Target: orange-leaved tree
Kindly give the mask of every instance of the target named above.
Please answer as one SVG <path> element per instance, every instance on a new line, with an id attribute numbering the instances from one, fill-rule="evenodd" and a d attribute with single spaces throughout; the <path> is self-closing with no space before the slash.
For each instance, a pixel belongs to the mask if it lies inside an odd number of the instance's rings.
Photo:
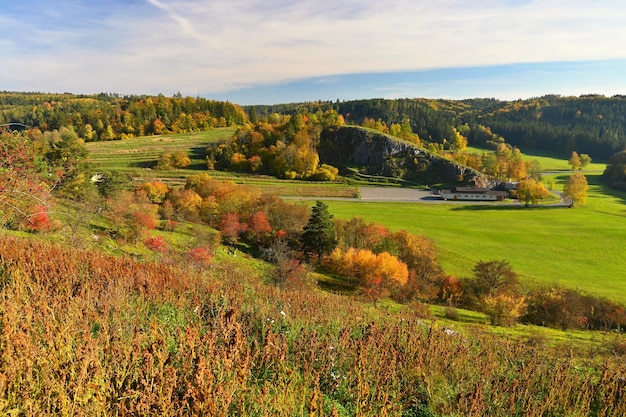
<path id="1" fill-rule="evenodd" d="M 359 287 L 363 294 L 374 301 L 389 294 L 389 290 L 406 284 L 409 276 L 407 265 L 394 256 L 387 252 L 383 252 L 376 254 L 370 250 L 366 249 L 358 249 L 350 248 L 345 252 L 339 248 L 335 248 L 327 258 L 325 264 L 328 268 L 337 273 L 355 281 L 355 284 Z"/>

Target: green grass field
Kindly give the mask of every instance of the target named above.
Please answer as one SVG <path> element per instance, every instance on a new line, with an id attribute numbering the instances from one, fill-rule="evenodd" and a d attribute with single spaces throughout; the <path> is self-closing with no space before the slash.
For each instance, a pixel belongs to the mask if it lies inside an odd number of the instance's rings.
<path id="1" fill-rule="evenodd" d="M 142 172 L 153 167 L 162 153 L 182 150 L 187 151 L 192 163 L 185 171 L 206 170 L 206 148 L 211 144 L 230 138 L 237 128 L 232 127 L 215 129 L 207 131 L 184 134 L 156 136 L 148 136 L 117 141 L 93 142 L 85 144 L 91 156 L 88 162 L 91 166 L 105 170 L 111 170 L 132 171 L 140 176 Z M 173 172 L 157 171 L 159 175 L 168 176 Z M 177 171 L 176 175 L 180 175 L 182 171 Z"/>
<path id="2" fill-rule="evenodd" d="M 527 209 L 505 205 L 494 205 L 407 203 L 383 203 L 327 201 L 331 211 L 337 218 L 362 217 L 366 220 L 383 224 L 393 230 L 402 229 L 431 238 L 437 246 L 445 272 L 457 276 L 471 276 L 473 266 L 480 260 L 506 259 L 521 276 L 523 282 L 531 286 L 557 283 L 626 303 L 626 198 L 626 193 L 612 192 L 600 183 L 598 175 L 588 176 L 590 184 L 589 198 L 585 207 L 567 208 L 536 207 Z"/>
<path id="3" fill-rule="evenodd" d="M 521 151 L 525 160 L 529 161 L 538 160 L 543 171 L 566 171 L 571 170 L 571 166 L 568 163 L 568 157 L 564 157 L 563 155 L 553 152 L 535 149 L 524 148 L 520 148 Z M 595 171 L 603 171 L 606 165 L 606 161 L 596 161 L 592 160 L 592 163 L 587 166 L 582 172 Z M 465 150 L 469 153 L 483 154 L 485 152 L 493 152 L 482 148 L 468 146 Z"/>

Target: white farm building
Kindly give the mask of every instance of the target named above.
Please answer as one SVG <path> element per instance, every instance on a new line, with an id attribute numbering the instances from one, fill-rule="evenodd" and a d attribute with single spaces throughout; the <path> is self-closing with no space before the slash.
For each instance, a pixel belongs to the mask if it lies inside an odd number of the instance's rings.
<path id="1" fill-rule="evenodd" d="M 456 200 L 479 201 L 500 201 L 505 200 L 508 196 L 508 191 L 498 191 L 486 188 L 462 187 L 453 187 L 455 188 L 441 190 L 441 197 L 446 200 Z"/>

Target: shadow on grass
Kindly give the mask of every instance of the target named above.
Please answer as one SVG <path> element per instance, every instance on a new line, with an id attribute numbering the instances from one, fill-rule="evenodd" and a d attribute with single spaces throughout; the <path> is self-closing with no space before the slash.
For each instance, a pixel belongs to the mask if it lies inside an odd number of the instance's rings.
<path id="1" fill-rule="evenodd" d="M 588 175 L 586 177 L 589 185 L 591 186 L 598 187 L 603 195 L 606 195 L 620 199 L 621 199 L 623 204 L 626 204 L 626 192 L 614 189 L 609 186 L 608 182 L 604 181 L 601 175 Z"/>
<path id="2" fill-rule="evenodd" d="M 512 211 L 535 210 L 544 210 L 565 209 L 570 208 L 569 205 L 556 204 L 550 205 L 532 205 L 526 206 L 522 204 L 518 205 L 490 205 L 487 204 L 483 205 L 466 205 L 455 207 L 450 210 L 455 211 Z"/>
<path id="3" fill-rule="evenodd" d="M 322 279 L 318 279 L 317 283 L 320 288 L 325 291 L 336 294 L 343 295 L 355 295 L 359 293 L 354 284 L 353 284 L 344 280 L 334 278 L 326 276 Z"/>
<path id="4" fill-rule="evenodd" d="M 142 161 L 138 162 L 132 162 L 128 164 L 129 167 L 134 168 L 138 168 L 153 169 L 157 166 L 157 162 L 155 161 Z"/>

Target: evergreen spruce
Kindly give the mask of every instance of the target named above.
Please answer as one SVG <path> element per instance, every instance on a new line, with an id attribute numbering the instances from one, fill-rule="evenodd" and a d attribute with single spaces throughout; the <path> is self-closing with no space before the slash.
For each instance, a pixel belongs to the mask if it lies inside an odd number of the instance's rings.
<path id="1" fill-rule="evenodd" d="M 315 205 L 312 209 L 312 214 L 307 224 L 304 228 L 304 232 L 301 239 L 305 252 L 309 253 L 313 253 L 317 255 L 318 260 L 321 260 L 322 256 L 331 252 L 336 247 L 337 243 L 335 231 L 335 224 L 333 219 L 333 215 L 329 213 L 327 205 L 321 201 L 317 201 Z"/>

